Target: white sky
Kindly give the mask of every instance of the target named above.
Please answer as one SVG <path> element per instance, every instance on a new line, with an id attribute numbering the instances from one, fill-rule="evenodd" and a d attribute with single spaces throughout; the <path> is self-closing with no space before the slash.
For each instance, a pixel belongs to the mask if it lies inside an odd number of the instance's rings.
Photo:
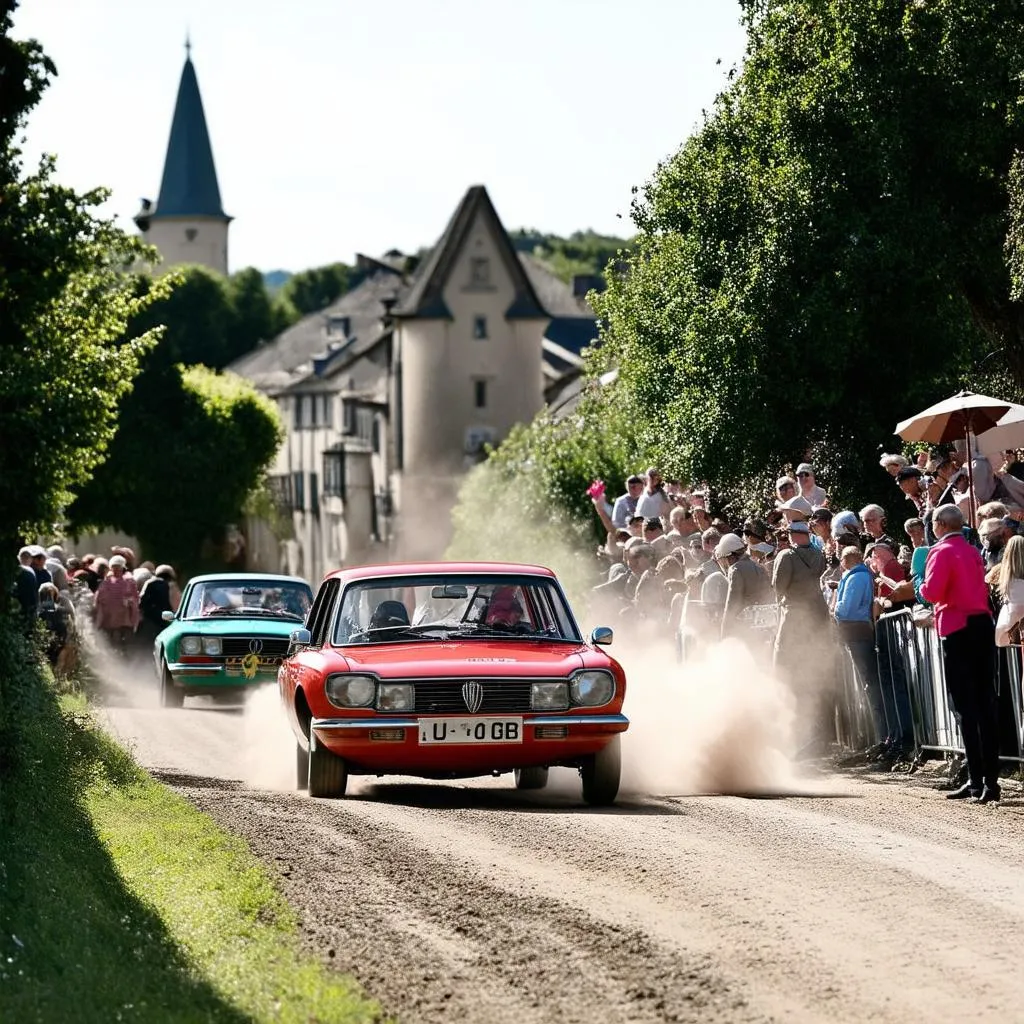
<path id="1" fill-rule="evenodd" d="M 15 38 L 37 37 L 60 73 L 29 120 L 25 158 L 56 152 L 60 180 L 80 189 L 104 184 L 114 191 L 108 210 L 127 229 L 143 195 L 156 199 L 188 30 L 226 209 L 233 218 L 229 247 L 231 268 L 298 269 L 395 247 L 407 251 L 434 243 L 468 185 L 485 183 L 507 229 L 526 226 L 561 234 L 588 228 L 612 234 L 631 234 L 630 193 L 692 132 L 744 51 L 736 0 L 276 0 L 25 0 L 15 15 Z"/>

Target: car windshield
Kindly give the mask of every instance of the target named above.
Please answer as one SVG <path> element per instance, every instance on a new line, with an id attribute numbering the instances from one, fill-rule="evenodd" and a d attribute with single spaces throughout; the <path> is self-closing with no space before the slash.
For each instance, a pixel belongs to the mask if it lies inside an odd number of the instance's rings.
<path id="1" fill-rule="evenodd" d="M 311 604 L 311 590 L 303 581 L 253 580 L 239 580 L 225 579 L 196 583 L 190 591 L 184 618 L 231 617 L 272 618 L 303 622 Z"/>
<path id="2" fill-rule="evenodd" d="M 486 574 L 451 574 L 370 579 L 353 583 L 347 586 L 335 624 L 333 642 L 337 645 L 457 639 L 565 640 L 579 643 L 581 638 L 559 586 L 550 577 Z"/>

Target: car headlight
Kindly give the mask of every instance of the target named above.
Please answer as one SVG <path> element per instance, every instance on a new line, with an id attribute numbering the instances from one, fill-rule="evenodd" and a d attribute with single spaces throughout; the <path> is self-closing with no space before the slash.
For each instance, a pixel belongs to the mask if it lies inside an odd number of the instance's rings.
<path id="1" fill-rule="evenodd" d="M 325 693 L 329 701 L 333 704 L 340 707 L 366 707 L 372 705 L 376 694 L 376 681 L 372 677 L 356 675 L 336 675 L 328 678 L 325 687 Z"/>
<path id="2" fill-rule="evenodd" d="M 202 648 L 202 638 L 197 635 L 187 635 L 182 637 L 180 644 L 180 652 L 184 655 L 200 655 Z"/>
<path id="3" fill-rule="evenodd" d="M 411 711 L 414 707 L 414 690 L 412 684 L 380 683 L 377 689 L 377 709 L 381 711 Z"/>
<path id="4" fill-rule="evenodd" d="M 202 649 L 204 654 L 211 656 L 219 656 L 222 652 L 222 642 L 220 637 L 212 636 L 202 638 Z"/>
<path id="5" fill-rule="evenodd" d="M 564 710 L 568 708 L 569 701 L 568 684 L 563 681 L 554 681 L 550 682 L 534 682 L 531 686 L 531 709 L 536 710 Z"/>
<path id="6" fill-rule="evenodd" d="M 585 706 L 599 706 L 607 703 L 614 697 L 615 685 L 613 677 L 609 673 L 602 671 L 586 671 L 577 674 L 572 679 L 570 685 L 571 698 L 574 704 Z"/>

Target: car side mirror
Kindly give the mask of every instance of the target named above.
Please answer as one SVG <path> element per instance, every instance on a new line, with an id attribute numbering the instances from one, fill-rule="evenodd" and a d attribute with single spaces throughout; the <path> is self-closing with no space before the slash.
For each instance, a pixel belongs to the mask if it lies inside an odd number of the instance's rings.
<path id="1" fill-rule="evenodd" d="M 175 614 L 172 610 L 165 610 L 161 612 L 161 617 L 162 621 L 166 622 L 170 622 L 174 620 Z"/>
<path id="2" fill-rule="evenodd" d="M 591 644 L 598 645 L 606 646 L 612 643 L 614 635 L 613 630 L 609 627 L 597 627 L 592 631 L 591 638 Z"/>
<path id="3" fill-rule="evenodd" d="M 293 649 L 296 648 L 309 646 L 312 641 L 311 632 L 307 629 L 303 628 L 299 628 L 292 631 L 290 635 L 290 642 Z"/>

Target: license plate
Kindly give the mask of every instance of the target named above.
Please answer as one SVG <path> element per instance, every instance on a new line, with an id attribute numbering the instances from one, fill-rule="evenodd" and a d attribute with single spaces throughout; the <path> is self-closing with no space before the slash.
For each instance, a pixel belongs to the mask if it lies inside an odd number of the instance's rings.
<path id="1" fill-rule="evenodd" d="M 258 672 L 264 673 L 271 672 L 276 672 L 282 660 L 279 656 L 249 660 L 242 658 L 225 658 L 225 673 L 229 675 L 241 675 L 251 679 Z"/>
<path id="2" fill-rule="evenodd" d="M 522 718 L 477 718 L 434 718 L 421 720 L 419 726 L 419 744 L 506 744 L 522 742 L 523 722 Z"/>

